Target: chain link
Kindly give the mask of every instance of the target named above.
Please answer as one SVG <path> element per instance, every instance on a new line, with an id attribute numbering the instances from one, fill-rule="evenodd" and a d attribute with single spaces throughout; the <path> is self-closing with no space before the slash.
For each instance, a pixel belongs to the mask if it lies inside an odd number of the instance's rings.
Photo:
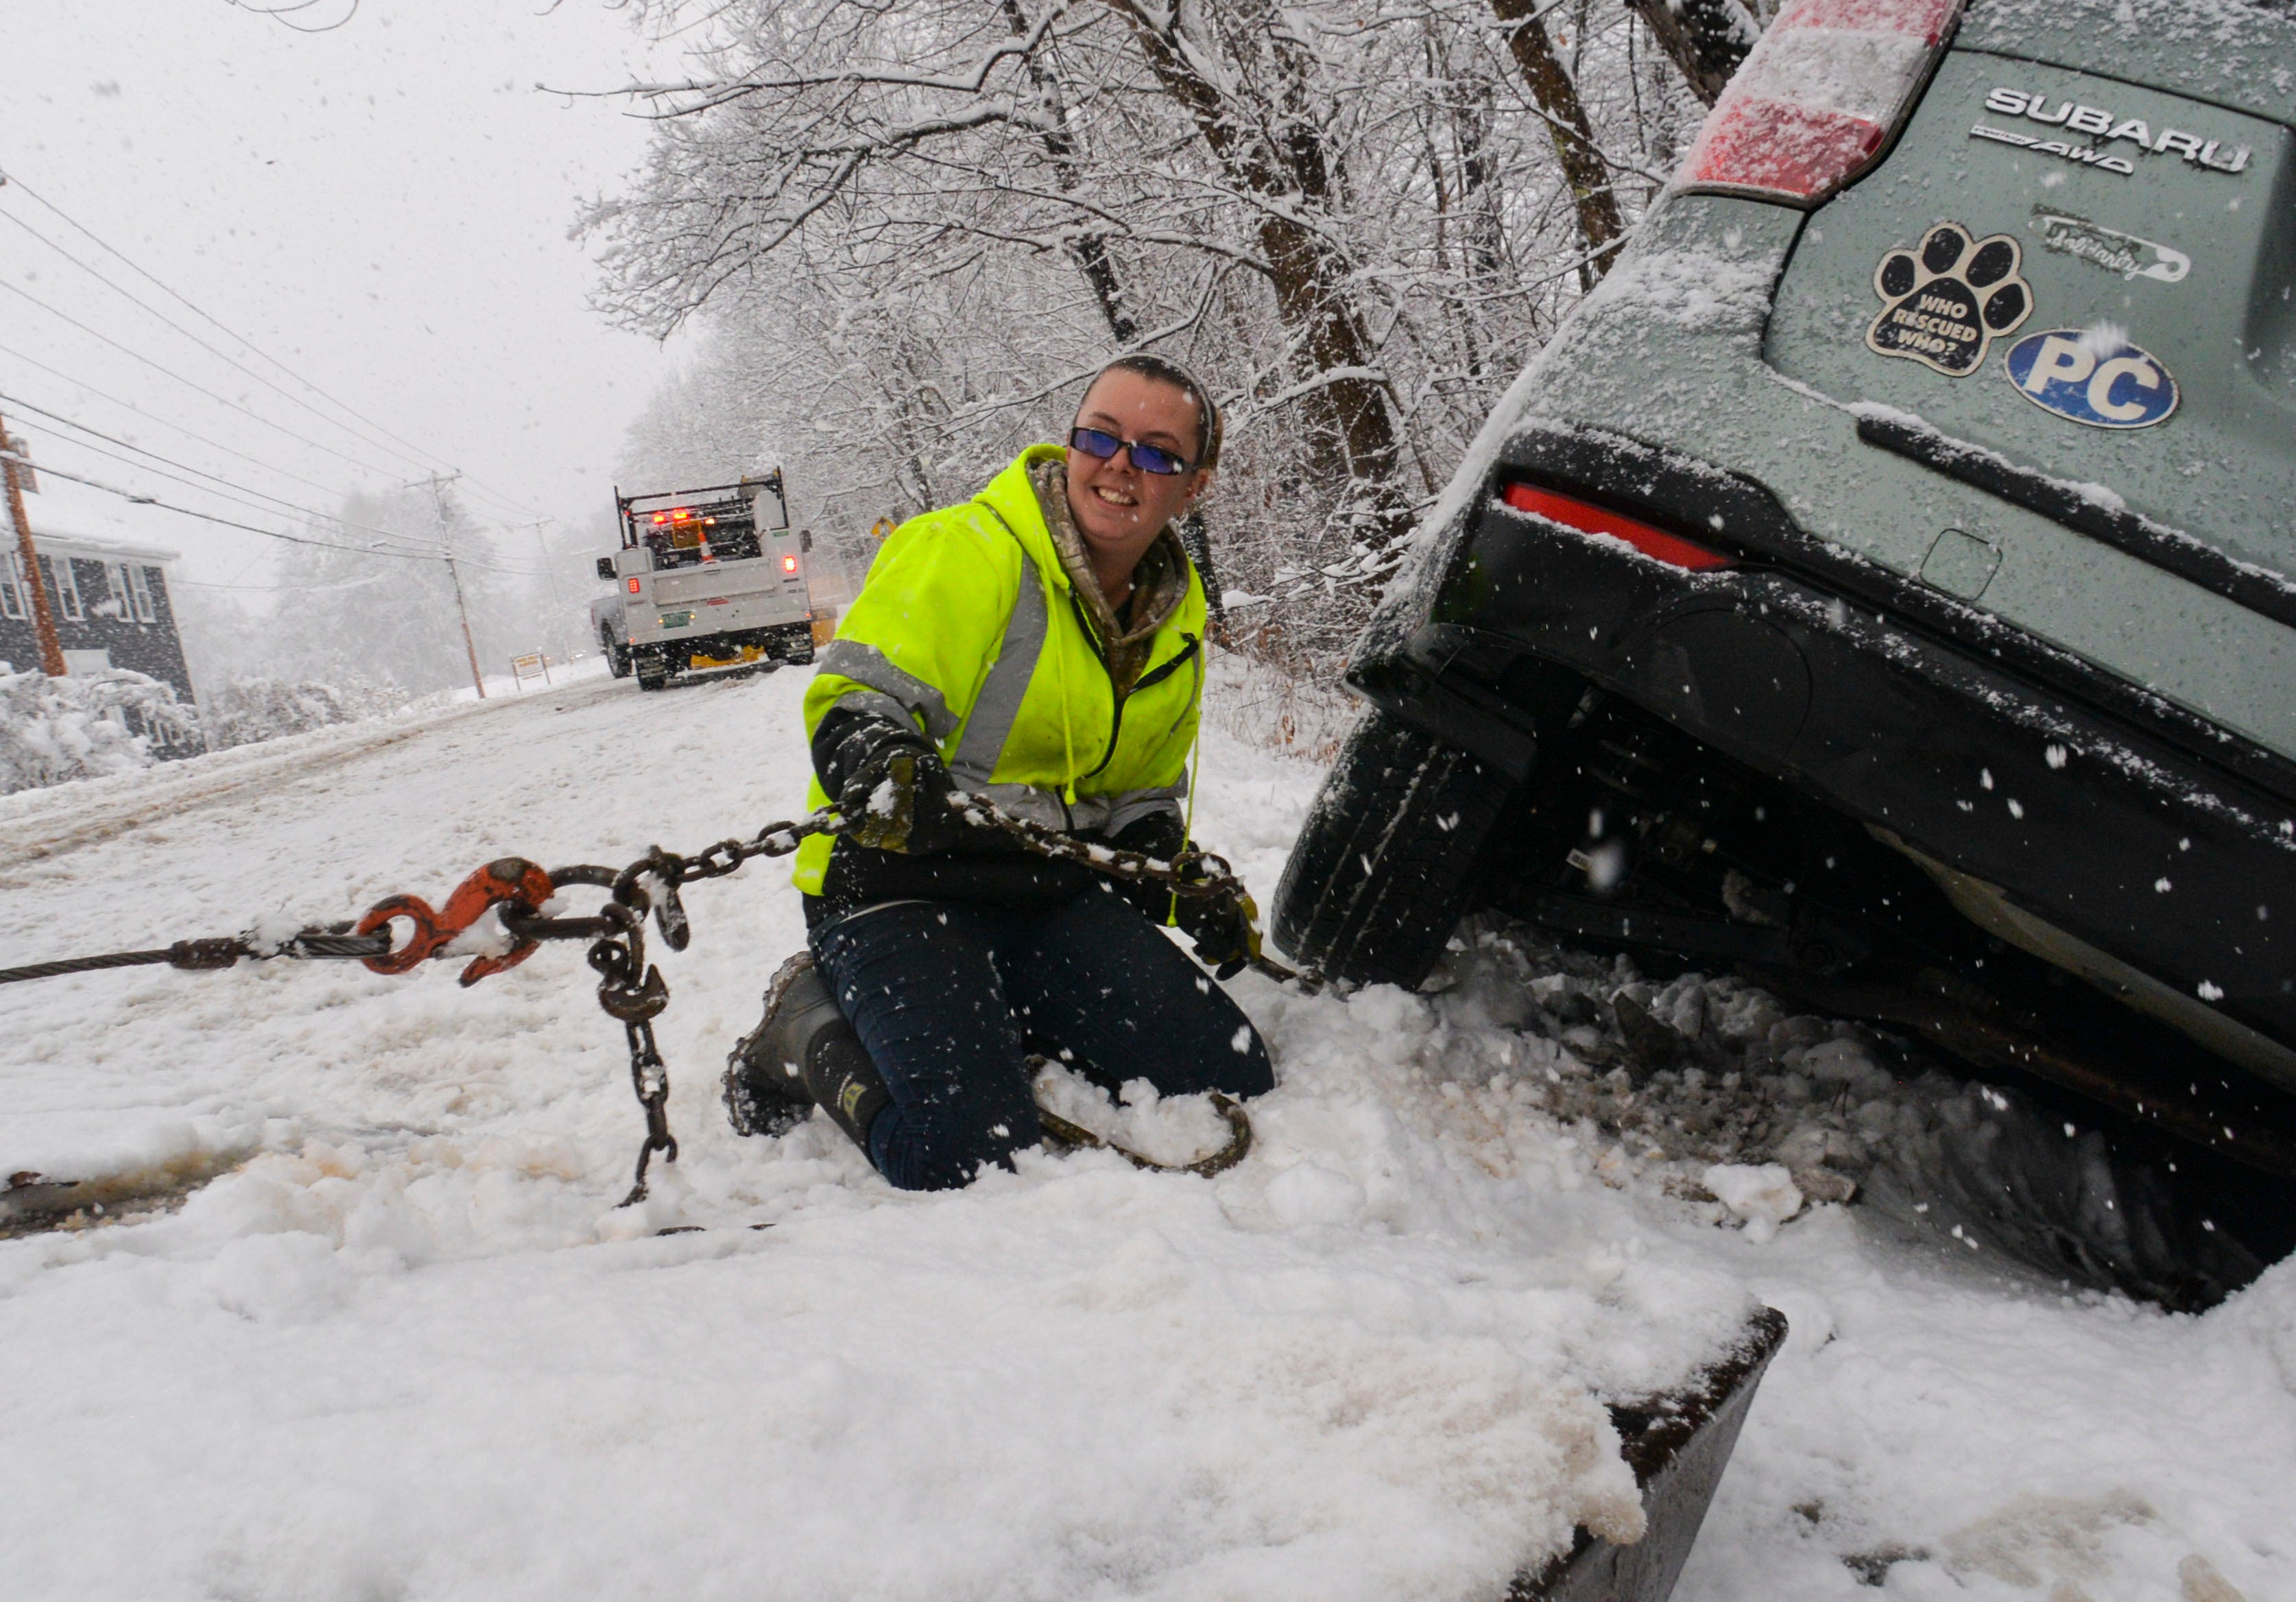
<path id="1" fill-rule="evenodd" d="M 545 918 L 505 911 L 503 921 L 521 939 L 595 938 L 587 960 L 603 977 L 598 994 L 602 1009 L 626 1023 L 634 1089 L 648 1121 L 626 1207 L 646 1199 L 650 1161 L 656 1151 L 674 1163 L 678 1148 L 667 1123 L 668 1072 L 654 1043 L 651 1020 L 668 1005 L 668 989 L 658 970 L 644 963 L 644 916 L 650 909 L 667 944 L 684 950 L 690 932 L 677 891 L 682 884 L 728 876 L 754 859 L 792 855 L 809 836 L 843 833 L 847 820 L 826 808 L 801 820 L 775 822 L 748 839 L 722 840 L 684 857 L 655 847 L 620 872 L 586 866 L 552 871 L 554 888 L 582 883 L 611 888 L 604 929 L 596 918 Z M 1138 852 L 1090 842 L 1013 817 L 980 797 L 958 792 L 948 802 L 970 825 L 1004 833 L 1037 855 L 1076 863 L 1107 876 L 1163 885 L 1180 897 L 1242 906 L 1248 892 L 1227 862 L 1215 854 L 1188 849 L 1168 863 Z M 1276 978 L 1316 982 L 1262 957 L 1252 965 Z"/>
<path id="2" fill-rule="evenodd" d="M 729 876 L 754 859 L 791 856 L 808 837 L 844 833 L 847 821 L 831 809 L 801 819 L 772 823 L 748 839 L 721 840 L 688 857 L 654 848 L 620 870 L 582 863 L 548 872 L 553 891 L 583 885 L 607 890 L 610 898 L 597 914 L 587 916 L 552 916 L 512 900 L 498 903 L 500 922 L 525 950 L 544 941 L 588 940 L 587 964 L 601 976 L 596 997 L 603 1011 L 624 1024 L 634 1091 L 645 1115 L 646 1130 L 625 1208 L 645 1199 L 652 1155 L 675 1163 L 679 1146 L 668 1124 L 668 1074 L 655 1041 L 652 1022 L 669 1003 L 668 985 L 644 956 L 645 924 L 650 912 L 666 945 L 685 950 L 692 934 L 678 891 L 686 883 Z M 950 797 L 950 806 L 972 826 L 1003 832 L 1036 854 L 1079 865 L 1110 877 L 1159 884 L 1188 900 L 1244 905 L 1246 889 L 1224 858 L 1191 848 L 1169 861 L 1084 840 L 1011 816 L 983 798 L 960 793 Z M 226 968 L 243 957 L 378 959 L 393 951 L 389 927 L 362 936 L 344 923 L 308 928 L 283 941 L 266 941 L 254 934 L 179 941 L 164 949 L 120 953 L 0 970 L 0 982 L 121 966 L 163 963 L 186 969 Z M 1251 964 L 1274 978 L 1319 983 L 1263 957 Z"/>

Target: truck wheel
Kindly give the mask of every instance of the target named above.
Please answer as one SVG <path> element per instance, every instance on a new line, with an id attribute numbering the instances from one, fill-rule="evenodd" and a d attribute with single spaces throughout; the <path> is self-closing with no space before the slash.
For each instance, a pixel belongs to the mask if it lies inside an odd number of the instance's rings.
<path id="1" fill-rule="evenodd" d="M 654 692 L 663 690 L 670 676 L 666 665 L 657 659 L 639 662 L 636 666 L 637 687 L 643 692 Z"/>
<path id="2" fill-rule="evenodd" d="M 1286 951 L 1335 978 L 1414 988 L 1427 976 L 1471 900 L 1484 846 L 1516 786 L 1505 776 L 1464 752 L 1374 707 L 1357 725 L 1325 779 L 1289 859 L 1275 900 L 1274 933 Z"/>
<path id="3" fill-rule="evenodd" d="M 602 643 L 609 662 L 611 676 L 616 678 L 627 678 L 632 670 L 631 654 L 625 646 L 605 638 Z"/>

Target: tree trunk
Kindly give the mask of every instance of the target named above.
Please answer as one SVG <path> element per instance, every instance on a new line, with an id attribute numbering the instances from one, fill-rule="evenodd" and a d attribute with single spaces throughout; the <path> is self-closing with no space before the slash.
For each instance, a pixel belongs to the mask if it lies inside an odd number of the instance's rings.
<path id="1" fill-rule="evenodd" d="M 1511 52 L 1536 106 L 1544 113 L 1567 183 L 1571 191 L 1587 258 L 1579 271 L 1582 289 L 1589 289 L 1606 272 L 1624 228 L 1607 165 L 1595 146 L 1591 128 L 1574 80 L 1554 53 L 1535 0 L 1490 0 L 1495 16 L 1510 26 L 1506 33 Z"/>
<path id="2" fill-rule="evenodd" d="M 1311 422 L 1310 468 L 1325 482 L 1346 485 L 1345 497 L 1373 526 L 1368 531 L 1374 546 L 1402 534 L 1408 523 L 1395 485 L 1401 456 L 1394 422 L 1380 381 L 1355 374 L 1376 366 L 1374 344 L 1349 281 L 1349 265 L 1331 241 L 1299 214 L 1328 214 L 1333 181 L 1319 131 L 1304 109 L 1309 98 L 1303 67 L 1266 26 L 1278 91 L 1261 103 L 1236 103 L 1190 59 L 1201 45 L 1179 38 L 1176 11 L 1154 21 L 1133 0 L 1104 0 L 1129 23 L 1158 83 L 1188 114 L 1232 183 L 1275 203 L 1264 208 L 1258 232 L 1280 319 L 1295 343 L 1308 378 L 1340 373 L 1302 398 Z M 1231 29 L 1246 21 L 1231 13 Z"/>
<path id="3" fill-rule="evenodd" d="M 1103 236 L 1091 232 L 1076 237 L 1068 249 L 1088 284 L 1118 345 L 1128 346 L 1136 338 L 1137 325 L 1124 304 L 1120 280 Z M 1026 70 L 1045 106 L 1049 126 L 1039 137 L 1064 190 L 1073 193 L 1084 186 L 1077 165 L 1078 153 L 1073 137 L 1069 132 L 1065 104 L 1058 83 L 1032 50 L 1025 58 Z M 1026 38 L 1031 26 L 1017 0 L 999 0 L 999 7 L 1013 37 Z"/>
<path id="4" fill-rule="evenodd" d="M 1626 0 L 1647 25 L 1659 45 L 1677 66 L 1689 87 L 1703 104 L 1712 105 L 1759 35 L 1759 24 L 1739 0 Z"/>

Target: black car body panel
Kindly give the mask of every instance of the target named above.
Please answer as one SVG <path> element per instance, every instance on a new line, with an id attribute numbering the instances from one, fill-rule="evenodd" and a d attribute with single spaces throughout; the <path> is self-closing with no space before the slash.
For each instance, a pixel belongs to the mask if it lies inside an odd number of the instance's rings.
<path id="1" fill-rule="evenodd" d="M 1513 774 L 1528 772 L 1538 743 L 1537 717 L 1509 683 L 1525 660 L 1563 666 L 1731 757 L 1999 890 L 2034 916 L 2201 999 L 2243 1029 L 2283 1043 L 2296 1041 L 2296 944 L 2286 932 L 2296 901 L 2296 776 L 2281 760 L 1929 589 L 1810 539 L 1760 486 L 1706 464 L 1585 429 L 1531 426 L 1510 439 L 1433 589 L 1428 620 L 1390 651 L 1358 657 L 1349 679 L 1381 705 Z M 1692 573 L 1506 506 L 1497 491 L 1518 478 L 1600 502 L 1727 551 L 1736 566 Z"/>

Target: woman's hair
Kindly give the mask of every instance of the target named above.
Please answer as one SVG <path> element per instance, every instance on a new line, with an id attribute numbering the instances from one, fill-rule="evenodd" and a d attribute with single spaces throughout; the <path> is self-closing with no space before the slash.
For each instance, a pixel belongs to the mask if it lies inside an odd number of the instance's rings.
<path id="1" fill-rule="evenodd" d="M 1178 389 L 1192 400 L 1199 415 L 1196 469 L 1209 470 L 1218 465 L 1225 423 L 1207 388 L 1186 369 L 1172 360 L 1152 353 L 1141 352 L 1118 357 L 1103 367 L 1092 382 L 1095 384 L 1109 373 L 1120 371 L 1131 373 Z"/>

